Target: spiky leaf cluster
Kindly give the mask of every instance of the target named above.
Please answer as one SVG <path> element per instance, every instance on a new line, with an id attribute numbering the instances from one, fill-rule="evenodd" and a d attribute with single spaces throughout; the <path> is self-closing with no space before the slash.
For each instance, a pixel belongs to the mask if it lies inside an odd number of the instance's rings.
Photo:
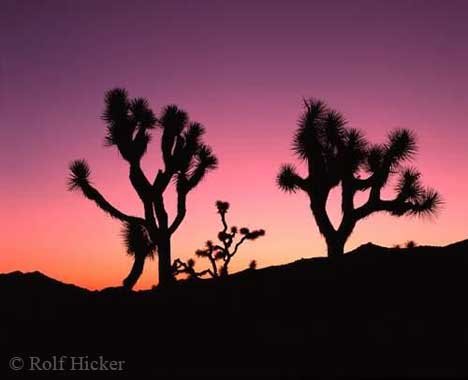
<path id="1" fill-rule="evenodd" d="M 125 223 L 122 231 L 122 235 L 125 246 L 126 246 L 128 255 L 133 256 L 146 257 L 153 258 L 156 250 L 156 246 L 152 241 L 147 230 L 142 226 L 138 224 L 130 223 Z"/>
<path id="2" fill-rule="evenodd" d="M 106 122 L 107 134 L 105 138 L 106 145 L 111 146 L 116 146 L 124 159 L 130 162 L 139 161 L 145 153 L 149 142 L 151 138 L 149 130 L 155 128 L 157 120 L 146 99 L 141 98 L 129 99 L 127 90 L 118 88 L 107 92 L 105 96 L 105 109 L 101 118 Z"/>
<path id="3" fill-rule="evenodd" d="M 198 184 L 203 178 L 207 172 L 216 168 L 218 161 L 211 148 L 203 143 L 203 137 L 205 133 L 205 129 L 200 123 L 194 122 L 190 122 L 187 114 L 175 105 L 171 105 L 164 108 L 161 115 L 159 123 L 163 130 L 163 134 L 161 140 L 161 146 L 163 157 L 167 172 L 176 176 L 177 186 L 179 190 L 188 192 Z"/>

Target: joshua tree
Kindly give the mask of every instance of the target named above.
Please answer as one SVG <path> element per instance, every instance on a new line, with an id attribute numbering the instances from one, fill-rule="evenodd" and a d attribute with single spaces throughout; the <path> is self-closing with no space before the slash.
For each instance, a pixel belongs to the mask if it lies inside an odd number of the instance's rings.
<path id="1" fill-rule="evenodd" d="M 208 171 L 217 167 L 217 160 L 209 147 L 201 141 L 205 130 L 199 123 L 189 122 L 187 113 L 173 105 L 165 107 L 160 118 L 156 118 L 147 101 L 141 98 L 130 99 L 125 89 L 115 89 L 106 93 L 103 119 L 106 123 L 107 133 L 105 140 L 107 146 L 116 146 L 122 157 L 129 165 L 129 179 L 143 205 L 144 217 L 131 216 L 122 212 L 108 202 L 90 182 L 90 169 L 85 160 L 74 161 L 70 166 L 71 175 L 69 179 L 69 186 L 71 190 L 79 189 L 89 199 L 93 201 L 104 211 L 125 224 L 125 237 L 128 252 L 136 258 L 131 272 L 124 282 L 125 286 L 132 288 L 142 271 L 145 257 L 152 255 L 157 249 L 159 261 L 159 283 L 164 286 L 172 280 L 171 257 L 171 238 L 186 216 L 186 204 L 188 193 L 198 185 Z M 161 146 L 163 169 L 159 170 L 152 181 L 146 177 L 141 167 L 141 162 L 151 139 L 150 131 L 158 127 L 162 129 Z M 177 194 L 177 213 L 171 222 L 166 210 L 164 195 L 173 180 Z"/>
<path id="2" fill-rule="evenodd" d="M 411 249 L 415 248 L 417 245 L 416 241 L 410 240 L 406 242 L 405 245 L 406 248 Z"/>
<path id="3" fill-rule="evenodd" d="M 207 274 L 209 274 L 213 277 L 212 271 L 208 269 L 197 272 L 195 269 L 195 260 L 191 258 L 186 263 L 179 259 L 176 259 L 173 264 L 173 273 L 175 277 L 179 274 L 186 274 L 189 279 L 198 279 L 202 277 Z"/>
<path id="4" fill-rule="evenodd" d="M 244 227 L 239 229 L 233 225 L 230 229 L 227 223 L 226 216 L 230 206 L 228 202 L 217 201 L 216 206 L 222 222 L 223 228 L 218 234 L 218 239 L 221 244 L 215 244 L 211 241 L 207 241 L 204 249 L 200 249 L 195 252 L 196 256 L 206 258 L 209 260 L 211 268 L 198 272 L 195 271 L 195 262 L 192 258 L 186 263 L 177 258 L 173 265 L 173 271 L 175 275 L 182 273 L 186 274 L 191 278 L 198 278 L 207 274 L 214 278 L 227 276 L 229 271 L 229 264 L 238 251 L 239 247 L 247 240 L 255 240 L 260 237 L 266 235 L 263 229 L 251 231 L 249 228 Z M 248 268 L 255 269 L 257 264 L 253 260 Z M 235 239 L 237 234 L 242 235 L 235 244 Z"/>
<path id="5" fill-rule="evenodd" d="M 298 127 L 293 140 L 293 150 L 301 161 L 305 162 L 308 172 L 307 177 L 301 177 L 292 165 L 283 165 L 277 178 L 278 187 L 287 192 L 303 191 L 309 196 L 311 210 L 321 234 L 325 237 L 329 257 L 341 256 L 344 251 L 344 245 L 358 222 L 375 212 L 384 211 L 396 216 L 409 215 L 432 215 L 441 203 L 440 196 L 436 191 L 423 187 L 420 180 L 421 174 L 414 168 L 405 168 L 401 165 L 413 157 L 417 149 L 414 133 L 406 129 L 398 129 L 389 133 L 386 144 L 370 145 L 361 131 L 347 127 L 346 122 L 341 114 L 329 108 L 321 101 L 310 100 L 305 102 L 305 110 L 298 123 Z M 337 229 L 332 224 L 326 210 L 326 205 L 330 190 L 341 185 L 341 203 L 342 219 Z M 381 198 L 381 191 L 392 175 L 398 177 L 394 198 L 387 200 Z M 355 206 L 354 199 L 357 192 L 369 190 L 369 198 L 360 208 Z"/>

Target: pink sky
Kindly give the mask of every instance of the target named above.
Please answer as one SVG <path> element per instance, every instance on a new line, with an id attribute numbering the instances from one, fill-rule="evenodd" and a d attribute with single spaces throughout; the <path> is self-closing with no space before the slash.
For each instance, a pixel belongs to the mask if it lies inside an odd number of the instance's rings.
<path id="1" fill-rule="evenodd" d="M 74 158 L 87 158 L 93 171 L 93 181 L 109 200 L 128 212 L 141 213 L 140 205 L 128 181 L 126 164 L 113 149 L 103 148 L 104 126 L 100 120 L 105 90 L 124 85 L 132 96 L 146 96 L 157 113 L 165 104 L 176 103 L 208 128 L 206 139 L 220 159 L 220 166 L 190 195 L 188 216 L 173 240 L 173 257 L 187 258 L 208 239 L 215 239 L 219 224 L 213 202 L 218 199 L 230 201 L 232 208 L 229 217 L 233 224 L 266 229 L 267 236 L 244 246 L 233 264 L 239 270 L 255 258 L 261 267 L 324 254 L 324 243 L 315 226 L 305 196 L 284 194 L 275 187 L 275 177 L 281 162 L 295 162 L 289 147 L 304 96 L 320 97 L 345 114 L 351 125 L 363 129 L 374 142 L 382 141 L 387 131 L 398 126 L 416 130 L 421 148 L 415 164 L 422 170 L 424 182 L 438 189 L 446 202 L 438 218 L 431 221 L 378 215 L 360 223 L 346 246 L 348 250 L 368 241 L 387 246 L 413 239 L 420 244 L 443 244 L 467 238 L 468 192 L 467 170 L 468 148 L 468 49 L 466 45 L 468 8 L 467 2 L 403 1 L 399 2 L 361 1 L 348 2 L 200 1 L 143 2 L 89 1 L 6 1 L 0 16 L 0 106 L 2 121 L 0 128 L 0 157 L 2 210 L 0 248 L 0 272 L 39 270 L 60 280 L 91 288 L 120 285 L 132 262 L 125 254 L 119 233 L 121 227 L 79 194 L 66 191 L 67 164 Z M 156 283 L 156 262 L 149 262 L 137 287 L 145 289 Z M 158 165 L 158 132 L 144 164 L 149 176 Z M 337 203 L 332 201 L 329 212 L 338 217 Z"/>

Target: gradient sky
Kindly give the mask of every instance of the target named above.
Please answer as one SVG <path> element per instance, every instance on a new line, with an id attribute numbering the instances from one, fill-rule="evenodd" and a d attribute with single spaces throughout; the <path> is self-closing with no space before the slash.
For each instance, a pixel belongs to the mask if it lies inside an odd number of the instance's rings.
<path id="1" fill-rule="evenodd" d="M 117 86 L 125 86 L 132 96 L 147 96 L 155 112 L 168 103 L 176 103 L 188 111 L 192 119 L 202 122 L 207 128 L 206 139 L 220 158 L 220 166 L 190 195 L 188 216 L 173 239 L 173 256 L 187 258 L 209 238 L 214 239 L 220 226 L 213 203 L 218 199 L 231 201 L 232 209 L 228 217 L 234 224 L 266 229 L 267 236 L 244 246 L 232 266 L 239 270 L 254 258 L 261 267 L 324 254 L 324 243 L 317 230 L 304 195 L 286 195 L 277 189 L 274 182 L 280 163 L 294 161 L 289 147 L 303 97 L 320 97 L 345 114 L 351 125 L 362 128 L 373 141 L 382 141 L 390 128 L 407 127 L 416 130 L 421 147 L 415 163 L 422 171 L 424 182 L 438 189 L 446 202 L 437 220 L 424 220 L 375 215 L 360 223 L 346 246 L 348 250 L 368 241 L 388 246 L 411 239 L 421 244 L 443 244 L 467 238 L 468 80 L 468 1 L 345 1 L 341 2 L 285 1 L 75 1 L 3 0 L 0 12 L 0 142 L 1 197 L 0 242 L 0 272 L 38 270 L 63 281 L 94 289 L 118 285 L 128 272 L 132 260 L 125 255 L 119 234 L 120 226 L 79 194 L 66 191 L 67 164 L 74 158 L 87 158 L 91 166 L 93 182 L 110 201 L 126 212 L 140 214 L 142 209 L 128 181 L 126 164 L 113 149 L 103 147 L 104 126 L 99 118 L 103 108 L 103 92 Z M 158 166 L 158 132 L 143 165 L 150 175 Z M 156 283 L 156 262 L 149 262 L 137 288 L 147 288 Z M 333 199 L 329 209 L 335 219 L 340 213 Z"/>

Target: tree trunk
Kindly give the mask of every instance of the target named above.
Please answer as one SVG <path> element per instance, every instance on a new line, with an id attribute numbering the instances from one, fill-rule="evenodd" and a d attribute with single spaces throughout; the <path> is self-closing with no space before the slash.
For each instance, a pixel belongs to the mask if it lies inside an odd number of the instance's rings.
<path id="1" fill-rule="evenodd" d="M 145 259 L 145 257 L 141 257 L 135 256 L 133 265 L 129 274 L 123 281 L 123 286 L 127 289 L 131 290 L 137 282 L 143 271 Z"/>
<path id="2" fill-rule="evenodd" d="M 164 287 L 170 284 L 173 279 L 171 257 L 171 245 L 170 236 L 168 233 L 167 236 L 162 236 L 158 245 L 158 250 L 159 282 L 159 286 Z"/>
<path id="3" fill-rule="evenodd" d="M 332 259 L 340 257 L 344 255 L 344 243 L 345 242 L 340 239 L 335 239 L 331 240 L 327 240 L 327 253 L 328 257 Z"/>

